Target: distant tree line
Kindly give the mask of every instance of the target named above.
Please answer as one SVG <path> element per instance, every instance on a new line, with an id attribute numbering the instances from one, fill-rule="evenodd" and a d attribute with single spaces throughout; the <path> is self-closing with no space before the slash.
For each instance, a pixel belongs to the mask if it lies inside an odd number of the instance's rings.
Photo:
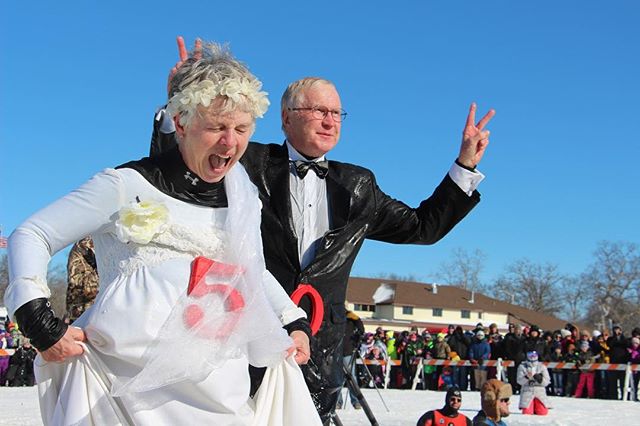
<path id="1" fill-rule="evenodd" d="M 479 292 L 536 311 L 601 329 L 610 329 L 612 324 L 620 324 L 626 331 L 640 325 L 640 251 L 636 243 L 603 241 L 597 244 L 592 261 L 585 271 L 576 275 L 567 275 L 560 272 L 558 265 L 550 263 L 540 264 L 524 258 L 507 265 L 501 275 L 491 283 L 484 283 L 479 279 L 486 259 L 485 255 L 480 249 L 470 252 L 460 248 L 454 250 L 450 260 L 441 264 L 436 276 L 447 284 Z"/>

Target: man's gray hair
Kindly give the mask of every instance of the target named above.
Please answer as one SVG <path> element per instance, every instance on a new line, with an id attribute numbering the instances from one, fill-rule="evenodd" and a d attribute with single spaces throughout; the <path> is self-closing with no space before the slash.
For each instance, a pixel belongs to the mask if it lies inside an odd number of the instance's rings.
<path id="1" fill-rule="evenodd" d="M 285 111 L 287 108 L 300 107 L 305 100 L 304 95 L 305 90 L 313 86 L 320 84 L 324 84 L 332 86 L 335 89 L 334 83 L 328 80 L 318 77 L 305 77 L 305 78 L 292 82 L 283 93 L 281 101 L 281 112 Z"/>
<path id="2" fill-rule="evenodd" d="M 262 116 L 269 104 L 265 92 L 260 91 L 262 84 L 249 70 L 246 66 L 235 58 L 231 53 L 227 45 L 208 42 L 203 44 L 201 52 L 190 52 L 189 57 L 179 68 L 171 80 L 169 90 L 169 109 L 173 114 L 180 113 L 181 121 L 187 124 L 195 113 L 198 105 L 208 106 L 210 103 L 197 102 L 191 95 L 191 103 L 187 96 L 180 96 L 205 86 L 212 93 L 224 100 L 220 112 L 225 113 L 240 110 L 251 114 L 254 119 Z"/>

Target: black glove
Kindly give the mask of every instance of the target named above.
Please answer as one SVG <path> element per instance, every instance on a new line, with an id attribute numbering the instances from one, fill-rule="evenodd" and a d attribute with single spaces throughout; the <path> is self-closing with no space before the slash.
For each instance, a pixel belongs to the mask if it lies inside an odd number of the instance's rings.
<path id="1" fill-rule="evenodd" d="M 542 383 L 543 379 L 543 377 L 542 373 L 538 373 L 534 375 L 533 378 L 537 383 Z"/>

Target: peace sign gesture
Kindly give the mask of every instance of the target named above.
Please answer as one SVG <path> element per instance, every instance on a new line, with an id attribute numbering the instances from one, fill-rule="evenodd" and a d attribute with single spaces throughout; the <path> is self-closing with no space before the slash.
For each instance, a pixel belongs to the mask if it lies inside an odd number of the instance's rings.
<path id="1" fill-rule="evenodd" d="M 179 56 L 179 60 L 171 70 L 169 75 L 168 80 L 167 92 L 170 93 L 171 81 L 179 69 L 188 58 L 188 52 L 186 48 L 184 40 L 182 36 L 178 36 L 177 39 L 178 50 Z M 194 44 L 194 48 L 193 57 L 196 59 L 200 59 L 202 55 L 202 41 L 197 38 Z"/>
<path id="2" fill-rule="evenodd" d="M 458 161 L 463 165 L 470 168 L 475 168 L 483 157 L 486 148 L 489 143 L 489 131 L 483 129 L 495 114 L 495 110 L 491 109 L 476 125 L 475 122 L 476 104 L 472 102 L 469 112 L 463 134 L 462 142 L 458 158 Z"/>

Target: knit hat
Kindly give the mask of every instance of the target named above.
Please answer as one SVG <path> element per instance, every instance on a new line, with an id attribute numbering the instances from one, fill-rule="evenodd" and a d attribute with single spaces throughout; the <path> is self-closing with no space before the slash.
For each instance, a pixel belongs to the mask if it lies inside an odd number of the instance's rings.
<path id="1" fill-rule="evenodd" d="M 563 339 L 564 338 L 571 336 L 571 332 L 570 331 L 566 329 L 562 329 L 561 331 L 560 329 L 560 333 Z"/>
<path id="2" fill-rule="evenodd" d="M 501 417 L 500 411 L 498 407 L 498 404 L 501 399 L 510 398 L 512 395 L 512 389 L 510 384 L 501 381 L 497 379 L 490 379 L 482 385 L 480 396 L 481 394 L 481 403 L 482 409 L 487 416 L 489 418 L 495 421 L 500 421 Z"/>
<path id="3" fill-rule="evenodd" d="M 581 349 L 585 348 L 588 349 L 589 347 L 589 343 L 588 341 L 582 340 L 581 342 L 580 340 L 579 347 Z"/>
<path id="4" fill-rule="evenodd" d="M 526 357 L 527 355 L 527 360 L 532 361 L 530 362 L 537 361 L 538 361 L 538 353 L 535 351 L 529 351 L 531 352 L 527 352 Z"/>
<path id="5" fill-rule="evenodd" d="M 602 333 L 598 330 L 594 330 L 592 333 L 593 338 L 596 338 L 600 336 L 601 334 Z"/>

